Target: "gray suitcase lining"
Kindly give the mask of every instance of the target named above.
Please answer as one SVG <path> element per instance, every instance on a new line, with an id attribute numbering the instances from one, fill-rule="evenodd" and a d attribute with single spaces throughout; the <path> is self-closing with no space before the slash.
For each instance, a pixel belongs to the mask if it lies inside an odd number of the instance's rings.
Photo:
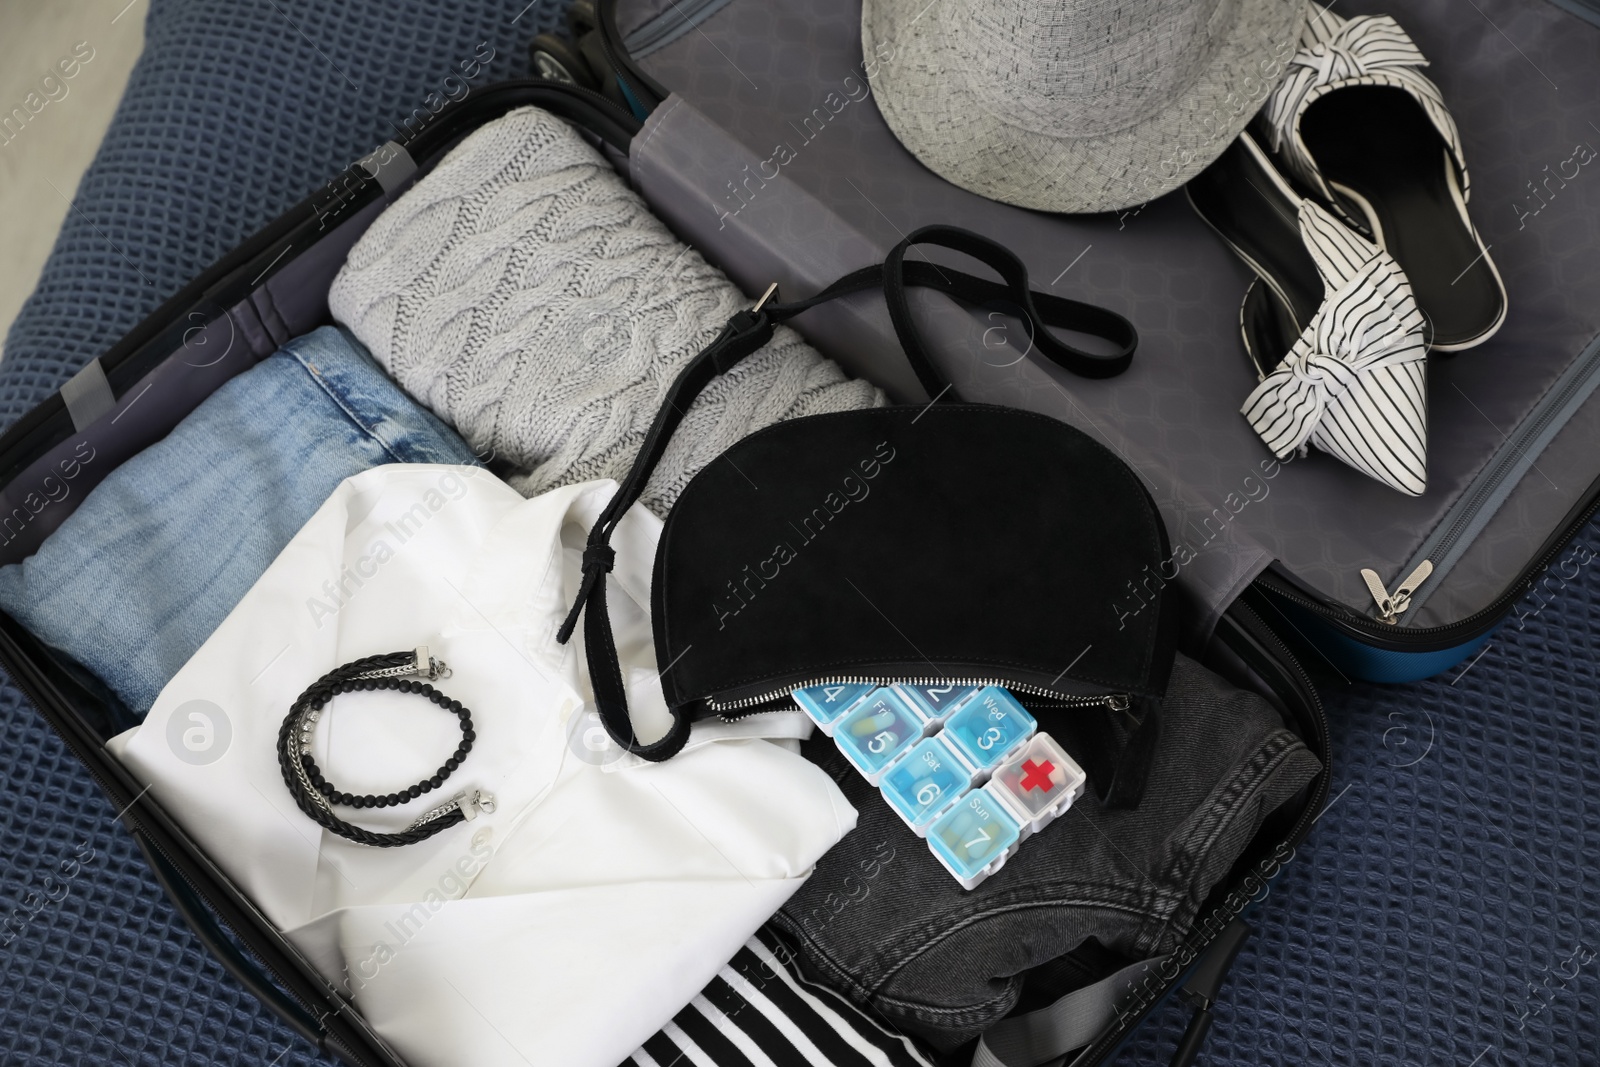
<path id="1" fill-rule="evenodd" d="M 351 247 L 382 208 L 382 201 L 369 206 L 265 280 L 249 297 L 226 309 L 210 305 L 193 311 L 187 319 L 193 323 L 174 352 L 115 401 L 108 411 L 47 451 L 0 489 L 0 564 L 16 562 L 29 554 L 68 517 L 87 493 L 122 462 L 157 441 L 223 383 L 272 354 L 284 342 L 327 319 L 326 292 Z"/>
<path id="2" fill-rule="evenodd" d="M 1188 546 L 1170 566 L 1199 605 L 1202 630 L 1274 558 L 1318 595 L 1375 616 L 1360 568 L 1374 568 L 1391 588 L 1432 552 L 1436 569 L 1401 624 L 1436 627 L 1467 617 L 1502 593 L 1600 475 L 1600 414 L 1589 400 L 1600 366 L 1600 175 L 1591 160 L 1600 135 L 1589 114 L 1600 95 L 1600 31 L 1556 7 L 1527 0 L 1488 0 L 1480 17 L 1466 18 L 1444 0 L 1344 1 L 1341 15 L 1392 13 L 1418 42 L 1461 127 L 1473 181 L 1471 211 L 1506 281 L 1511 314 L 1495 339 L 1456 358 L 1431 358 L 1429 489 L 1421 498 L 1405 497 L 1316 452 L 1276 468 L 1237 410 L 1255 383 L 1238 338 L 1238 306 L 1250 275 L 1192 213 L 1179 192 L 1126 212 L 1096 216 L 1052 216 L 990 202 L 943 182 L 909 155 L 883 123 L 862 76 L 858 0 L 734 0 L 641 61 L 644 71 L 675 92 L 634 140 L 631 175 L 658 212 L 752 293 L 774 280 L 795 297 L 875 258 L 916 226 L 949 221 L 1010 245 L 1029 265 L 1037 288 L 1105 305 L 1126 314 L 1141 331 L 1140 351 L 1130 372 L 1109 382 L 1084 382 L 1024 356 L 1026 337 L 996 308 L 967 313 L 936 297 L 941 362 L 966 398 L 1044 410 L 1099 436 L 1140 470 L 1166 514 L 1174 546 Z M 819 308 L 798 321 L 803 334 L 854 372 L 916 400 L 882 310 L 859 299 L 850 308 Z M 1130 575 L 1129 599 L 1106 610 L 1132 611 L 1139 586 L 1162 578 Z"/>
<path id="3" fill-rule="evenodd" d="M 111 470 L 163 437 L 220 385 L 275 352 L 285 342 L 330 321 L 327 293 L 351 248 L 381 211 L 436 165 L 459 140 L 458 136 L 420 165 L 393 141 L 384 147 L 398 148 L 395 159 L 383 167 L 366 167 L 380 181 L 383 194 L 304 248 L 285 247 L 261 273 L 249 296 L 226 307 L 205 300 L 187 314 L 172 352 L 122 392 L 108 409 L 42 454 L 0 487 L 0 565 L 17 562 L 34 552 Z M 620 154 L 603 145 L 602 149 L 620 171 L 626 164 Z"/>

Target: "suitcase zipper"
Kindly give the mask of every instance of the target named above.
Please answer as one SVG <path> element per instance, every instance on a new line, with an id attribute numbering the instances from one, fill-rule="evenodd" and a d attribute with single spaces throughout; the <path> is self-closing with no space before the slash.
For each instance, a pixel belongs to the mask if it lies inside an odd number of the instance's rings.
<path id="1" fill-rule="evenodd" d="M 833 675 L 804 681 L 758 695 L 731 701 L 722 701 L 715 697 L 705 697 L 705 703 L 725 721 L 733 721 L 768 710 L 780 710 L 760 707 L 789 697 L 795 690 L 814 686 L 855 684 L 886 686 L 898 684 L 915 685 L 931 685 L 942 684 L 983 688 L 993 686 L 1032 696 L 1051 698 L 1051 706 L 1060 708 L 1101 706 L 1123 713 L 1131 707 L 1128 694 L 1105 694 L 1089 696 L 1068 696 L 1040 686 L 1000 679 L 988 678 L 850 676 Z"/>
<path id="2" fill-rule="evenodd" d="M 1484 512 L 1498 506 L 1502 491 L 1538 441 L 1560 425 L 1558 417 L 1590 388 L 1600 372 L 1600 341 L 1592 342 L 1527 418 L 1517 427 L 1456 504 L 1438 524 L 1439 533 L 1425 540 L 1413 557 L 1412 574 L 1393 595 L 1392 612 L 1386 610 L 1381 581 L 1375 584 L 1373 571 L 1361 572 L 1380 612 L 1376 621 L 1340 605 L 1330 605 L 1300 592 L 1293 579 L 1267 572 L 1262 582 L 1273 594 L 1311 611 L 1360 638 L 1383 637 L 1406 644 L 1426 645 L 1428 649 L 1446 648 L 1479 635 L 1515 603 L 1600 508 L 1600 482 L 1594 483 L 1548 544 L 1498 597 L 1482 610 L 1453 623 L 1432 627 L 1399 627 L 1398 615 L 1412 605 L 1421 586 L 1436 573 L 1439 578 L 1455 562 L 1458 547 L 1475 531 Z M 1425 565 L 1429 572 L 1418 575 Z"/>
<path id="3" fill-rule="evenodd" d="M 1583 502 L 1571 512 L 1558 531 L 1547 543 L 1547 547 L 1526 566 L 1502 593 L 1481 610 L 1455 622 L 1439 626 L 1401 628 L 1355 612 L 1341 604 L 1337 605 L 1318 600 L 1303 592 L 1293 578 L 1269 569 L 1258 576 L 1257 583 L 1274 597 L 1310 611 L 1345 633 L 1377 647 L 1407 652 L 1447 649 L 1476 637 L 1493 627 L 1526 592 L 1580 531 L 1600 512 L 1600 480 L 1590 487 Z"/>
<path id="4" fill-rule="evenodd" d="M 1594 342 L 1586 349 L 1506 440 L 1468 489 L 1437 526 L 1439 532 L 1424 541 L 1413 560 L 1433 561 L 1441 576 L 1455 562 L 1457 545 L 1474 537 L 1483 512 L 1496 510 L 1503 499 L 1503 490 L 1529 457 L 1535 444 L 1566 421 L 1562 416 L 1574 401 L 1591 388 L 1600 366 L 1600 342 Z M 1410 583 L 1414 594 L 1419 587 L 1419 583 Z"/>
<path id="5" fill-rule="evenodd" d="M 623 44 L 615 21 L 614 4 L 601 0 L 596 11 L 601 50 L 635 118 L 644 121 L 654 109 L 655 103 L 668 95 L 661 86 L 649 84 L 645 75 L 633 63 Z M 690 16 L 684 15 L 686 22 Z"/>
<path id="6" fill-rule="evenodd" d="M 631 60 L 637 61 L 684 35 L 690 30 L 697 29 L 713 14 L 727 4 L 729 0 L 685 0 L 681 3 L 674 1 L 670 10 L 665 10 L 636 27 L 619 42 Z"/>
<path id="7" fill-rule="evenodd" d="M 1420 585 L 1432 574 L 1434 568 L 1430 560 L 1425 559 L 1401 582 L 1392 595 L 1386 590 L 1378 573 L 1370 568 L 1363 568 L 1360 573 L 1373 597 L 1380 613 L 1379 620 L 1394 626 L 1399 615 L 1405 612 L 1410 605 L 1412 596 Z"/>

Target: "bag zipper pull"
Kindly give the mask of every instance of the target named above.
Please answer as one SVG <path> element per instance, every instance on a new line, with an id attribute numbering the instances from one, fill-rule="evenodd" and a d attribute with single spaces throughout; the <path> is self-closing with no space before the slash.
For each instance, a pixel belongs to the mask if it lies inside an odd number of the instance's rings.
<path id="1" fill-rule="evenodd" d="M 1397 616 L 1407 610 L 1412 596 L 1424 581 L 1432 574 L 1434 567 L 1430 560 L 1425 559 L 1401 582 L 1392 595 L 1386 589 L 1379 575 L 1373 569 L 1363 568 L 1360 572 L 1378 607 L 1380 621 L 1392 625 L 1396 623 Z"/>

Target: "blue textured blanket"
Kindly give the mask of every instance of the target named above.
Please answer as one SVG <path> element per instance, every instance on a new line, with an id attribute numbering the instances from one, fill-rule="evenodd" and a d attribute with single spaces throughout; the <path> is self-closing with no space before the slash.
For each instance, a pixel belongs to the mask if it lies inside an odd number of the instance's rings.
<path id="1" fill-rule="evenodd" d="M 1396 688 L 1359 686 L 1329 696 L 1336 766 L 1332 801 L 1307 846 L 1252 919 L 1258 930 L 1230 978 L 1204 1060 L 1206 1064 L 1595 1064 L 1600 1043 L 1600 895 L 1586 891 L 1600 864 L 1600 678 L 1600 534 L 1592 527 L 1475 661 L 1436 681 Z M 12 422 L 216 258 L 383 139 L 468 59 L 494 53 L 475 83 L 525 73 L 528 39 L 553 25 L 559 2 L 472 0 L 437 6 L 410 0 L 152 0 L 145 52 L 35 292 L 14 325 L 0 369 L 0 422 Z M 324 1062 L 240 989 L 177 919 L 95 785 L 9 684 L 0 689 L 0 1062 L 7 1064 L 300 1064 Z M 1135 1039 L 1122 1062 L 1166 1063 L 1185 1013 L 1174 1006 Z"/>

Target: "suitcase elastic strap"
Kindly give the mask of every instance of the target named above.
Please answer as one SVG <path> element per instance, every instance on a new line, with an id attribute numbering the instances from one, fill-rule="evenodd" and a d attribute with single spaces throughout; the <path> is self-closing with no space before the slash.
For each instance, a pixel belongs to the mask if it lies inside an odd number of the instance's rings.
<path id="1" fill-rule="evenodd" d="M 972 1067 L 1037 1067 L 1088 1044 L 1101 1034 L 1114 1019 L 1118 1005 L 1131 987 L 1150 971 L 1161 966 L 1168 957 L 1161 956 L 1130 965 L 1099 981 L 1070 993 L 1047 1006 L 1000 1022 L 983 1035 L 973 1055 Z"/>

